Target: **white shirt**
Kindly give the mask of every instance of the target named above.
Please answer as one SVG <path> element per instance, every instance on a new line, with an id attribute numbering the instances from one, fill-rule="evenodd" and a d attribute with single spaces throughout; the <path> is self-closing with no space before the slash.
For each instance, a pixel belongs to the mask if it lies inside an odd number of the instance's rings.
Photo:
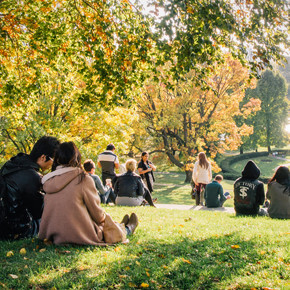
<path id="1" fill-rule="evenodd" d="M 205 167 L 201 167 L 199 164 L 199 161 L 196 161 L 194 166 L 192 178 L 194 182 L 194 183 L 198 183 L 207 184 L 211 182 L 212 176 L 211 166 L 210 162 L 209 165 L 207 169 Z"/>

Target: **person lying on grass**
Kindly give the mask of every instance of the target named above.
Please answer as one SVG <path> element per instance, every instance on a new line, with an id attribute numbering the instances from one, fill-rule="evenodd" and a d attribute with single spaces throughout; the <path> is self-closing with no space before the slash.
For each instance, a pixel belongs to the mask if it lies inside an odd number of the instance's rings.
<path id="1" fill-rule="evenodd" d="M 133 234 L 138 224 L 138 218 L 134 212 L 131 216 L 125 215 L 121 223 L 114 222 L 110 216 L 101 208 L 99 196 L 93 180 L 89 175 L 84 172 L 81 165 L 81 155 L 78 149 L 73 142 L 64 142 L 59 147 L 56 153 L 51 173 L 47 174 L 42 180 L 43 187 L 46 193 L 44 200 L 44 209 L 40 225 L 39 238 L 48 240 L 55 244 L 103 245 L 112 244 L 119 242 L 127 242 L 127 235 Z"/>

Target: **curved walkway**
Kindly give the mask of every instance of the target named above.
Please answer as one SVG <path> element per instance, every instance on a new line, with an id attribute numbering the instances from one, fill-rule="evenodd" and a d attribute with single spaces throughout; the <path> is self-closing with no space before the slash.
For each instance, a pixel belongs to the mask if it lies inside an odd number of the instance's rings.
<path id="1" fill-rule="evenodd" d="M 208 208 L 204 206 L 183 205 L 171 204 L 161 204 L 157 203 L 156 206 L 158 208 L 171 209 L 188 210 L 201 211 L 199 210 L 205 211 L 222 212 L 231 213 L 235 213 L 235 212 L 234 208 L 230 207 L 224 207 L 212 208 Z"/>

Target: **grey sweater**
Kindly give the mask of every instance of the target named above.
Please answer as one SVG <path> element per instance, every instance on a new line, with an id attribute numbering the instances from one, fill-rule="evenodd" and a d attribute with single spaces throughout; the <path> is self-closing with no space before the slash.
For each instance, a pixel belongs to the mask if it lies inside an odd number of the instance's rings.
<path id="1" fill-rule="evenodd" d="M 275 181 L 272 181 L 268 186 L 268 190 L 266 196 L 270 201 L 270 205 L 268 209 L 269 216 L 272 218 L 286 219 L 290 219 L 290 190 L 289 188 L 285 191 L 286 186 L 279 183 Z"/>

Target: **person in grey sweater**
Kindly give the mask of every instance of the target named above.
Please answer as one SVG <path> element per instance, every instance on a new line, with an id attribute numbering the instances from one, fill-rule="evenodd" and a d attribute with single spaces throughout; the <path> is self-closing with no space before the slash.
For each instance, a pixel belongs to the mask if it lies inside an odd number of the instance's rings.
<path id="1" fill-rule="evenodd" d="M 104 187 L 103 184 L 99 176 L 95 174 L 95 163 L 90 159 L 86 159 L 83 165 L 84 169 L 93 179 L 95 183 L 96 188 L 100 197 L 101 203 L 106 204 L 110 202 L 116 203 L 115 202 L 116 197 L 112 188 L 112 184 L 110 180 L 106 180 L 108 181 Z"/>
<path id="2" fill-rule="evenodd" d="M 279 166 L 271 179 L 268 184 L 268 190 L 266 194 L 266 198 L 270 200 L 270 204 L 268 209 L 268 213 L 271 218 L 286 219 L 290 219 L 290 172 L 288 167 L 284 166 Z"/>

